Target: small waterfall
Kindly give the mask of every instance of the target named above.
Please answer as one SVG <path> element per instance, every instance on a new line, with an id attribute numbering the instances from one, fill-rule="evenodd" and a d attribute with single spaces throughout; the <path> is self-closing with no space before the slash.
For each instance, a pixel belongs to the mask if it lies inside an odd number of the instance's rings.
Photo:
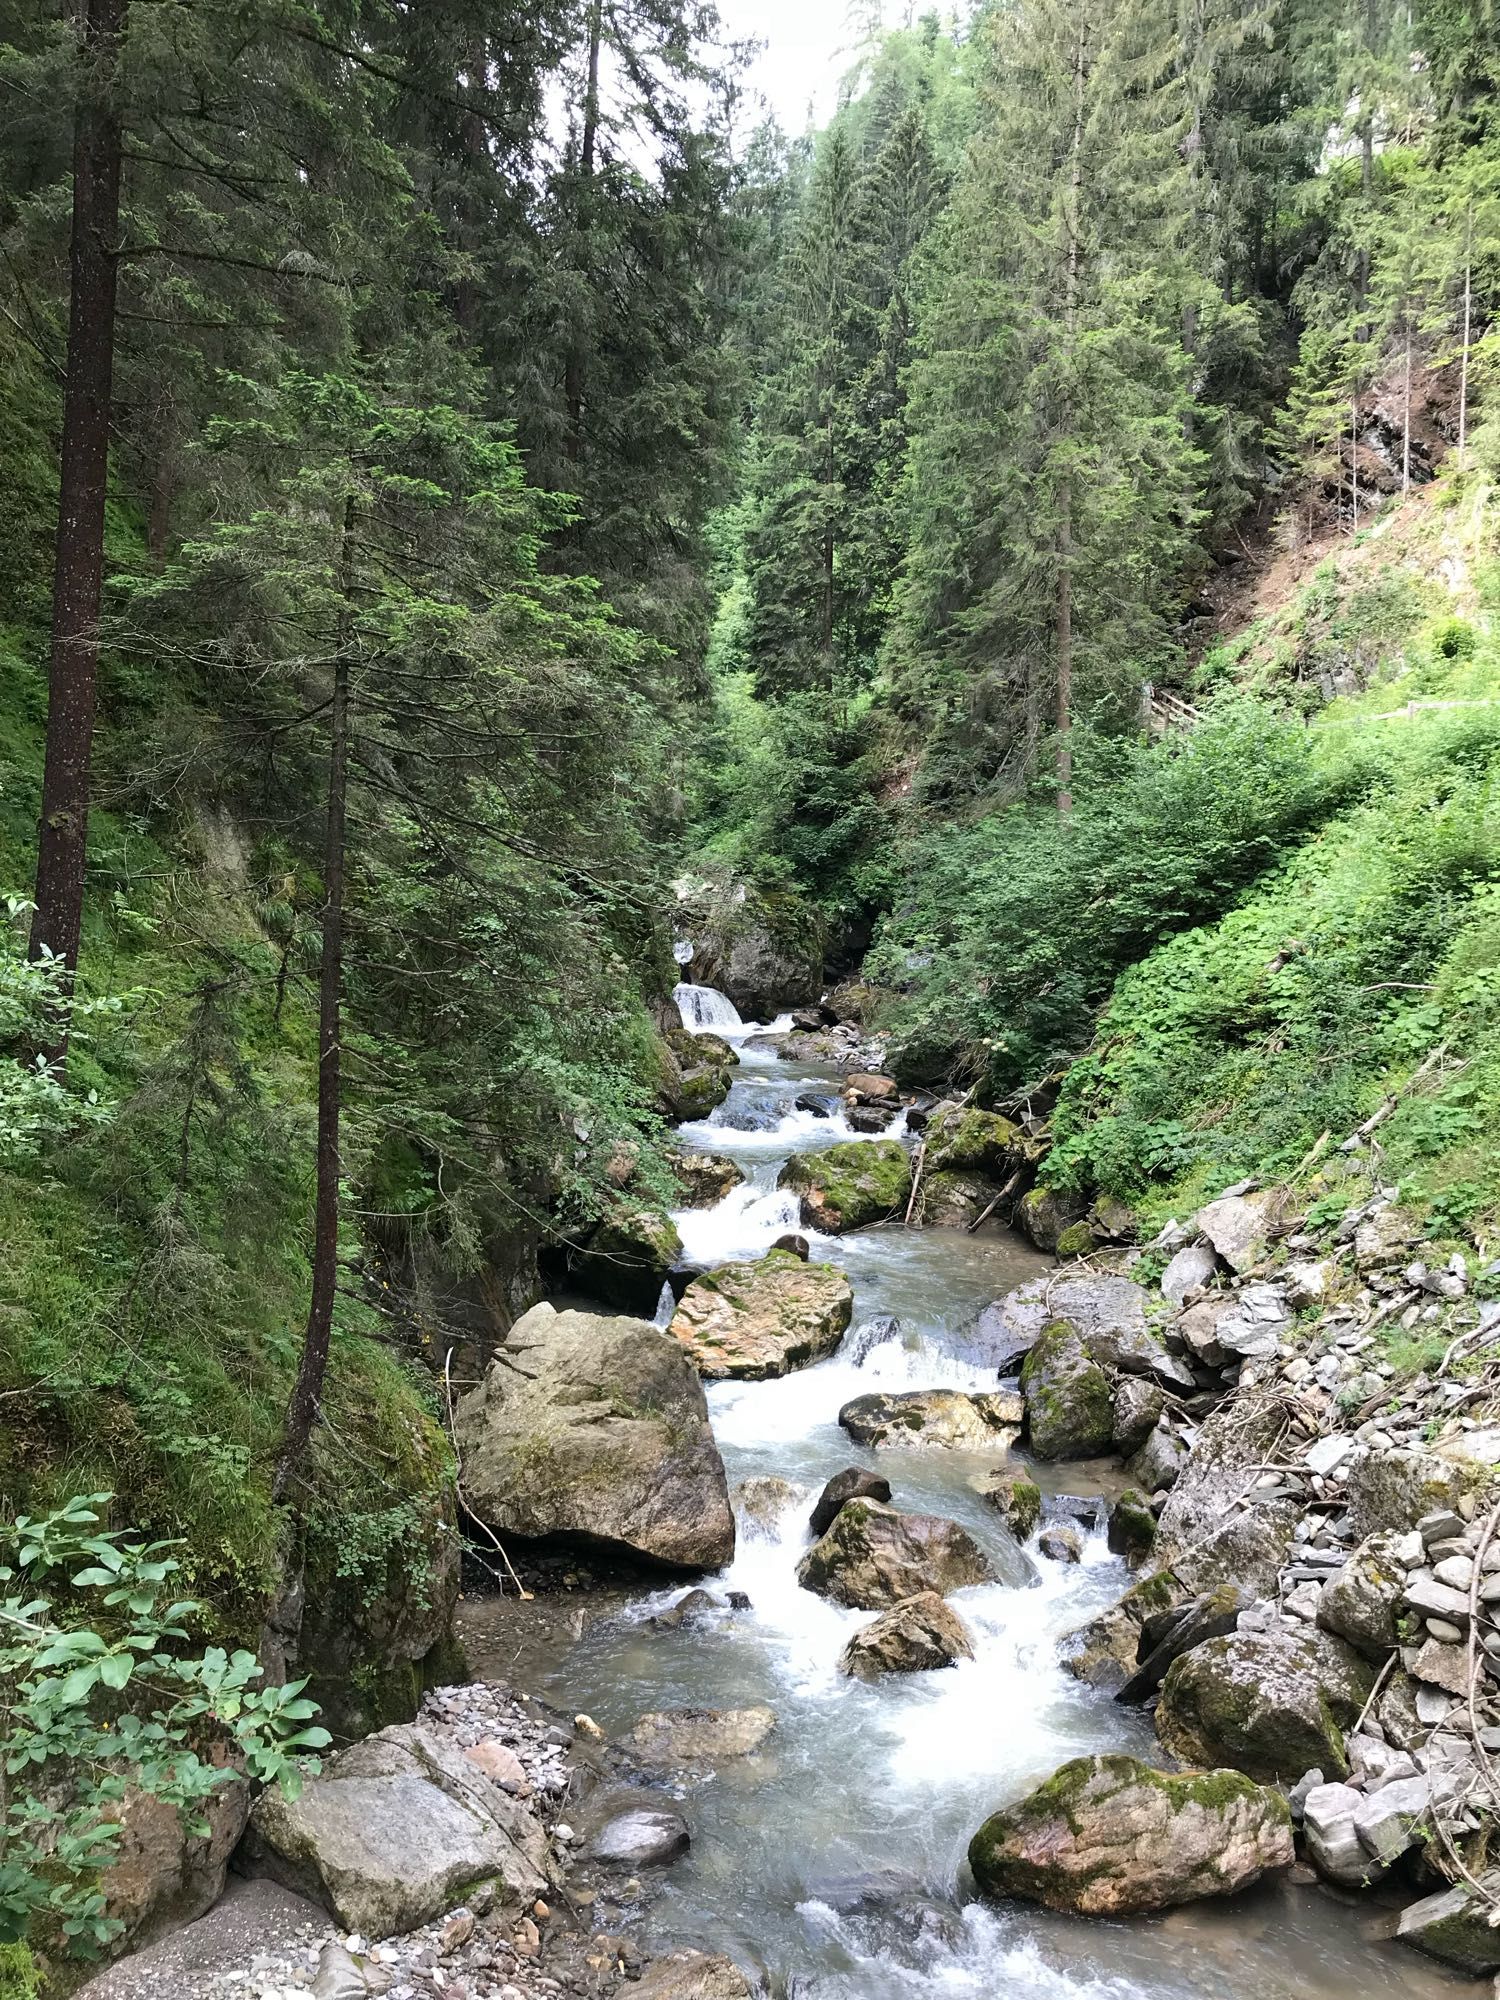
<path id="1" fill-rule="evenodd" d="M 727 997 L 716 989 L 683 982 L 674 987 L 673 997 L 688 1031 L 692 1033 L 732 1034 L 743 1030 L 745 1025 L 737 1009 Z"/>

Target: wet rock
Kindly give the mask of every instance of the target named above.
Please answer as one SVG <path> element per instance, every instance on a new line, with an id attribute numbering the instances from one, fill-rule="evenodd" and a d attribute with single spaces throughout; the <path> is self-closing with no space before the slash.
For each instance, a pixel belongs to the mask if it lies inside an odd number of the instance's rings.
<path id="1" fill-rule="evenodd" d="M 741 1534 L 749 1538 L 775 1539 L 785 1516 L 807 1496 L 808 1488 L 776 1476 L 755 1476 L 741 1483 L 732 1493 L 734 1510 Z"/>
<path id="2" fill-rule="evenodd" d="M 1367 1536 L 1322 1591 L 1317 1614 L 1320 1625 L 1379 1663 L 1397 1644 L 1396 1616 L 1407 1572 L 1396 1559 L 1395 1547 L 1400 1537 L 1385 1532 Z"/>
<path id="3" fill-rule="evenodd" d="M 827 1482 L 812 1511 L 810 1523 L 814 1536 L 820 1538 L 826 1533 L 840 1509 L 846 1502 L 858 1498 L 870 1499 L 882 1504 L 891 1501 L 891 1488 L 888 1480 L 881 1475 L 862 1468 L 850 1467 L 835 1475 Z"/>
<path id="4" fill-rule="evenodd" d="M 1036 1247 L 1050 1254 L 1057 1252 L 1061 1235 L 1084 1218 L 1089 1206 L 1085 1198 L 1071 1192 L 1038 1186 L 1023 1197 L 1017 1212 L 1017 1223 L 1021 1230 Z"/>
<path id="5" fill-rule="evenodd" d="M 714 1765 L 727 1759 L 746 1756 L 759 1749 L 776 1725 L 775 1711 L 766 1706 L 754 1706 L 735 1710 L 681 1709 L 649 1713 L 639 1718 L 626 1740 L 629 1750 L 643 1765 L 668 1767 Z"/>
<path id="6" fill-rule="evenodd" d="M 1243 1273 L 1264 1259 L 1284 1209 L 1284 1198 L 1279 1191 L 1265 1191 L 1244 1196 L 1227 1196 L 1207 1205 L 1195 1218 L 1195 1226 L 1222 1259 L 1236 1272 Z"/>
<path id="7" fill-rule="evenodd" d="M 789 1233 L 776 1239 L 771 1246 L 772 1251 L 781 1251 L 790 1253 L 805 1263 L 810 1261 L 810 1245 L 806 1237 L 797 1233 Z"/>
<path id="8" fill-rule="evenodd" d="M 587 1858 L 606 1865 L 631 1868 L 669 1864 L 687 1850 L 691 1841 L 689 1826 L 680 1815 L 666 1808 L 633 1807 L 606 1819 L 584 1849 Z"/>
<path id="9" fill-rule="evenodd" d="M 638 1982 L 629 1989 L 635 2000 L 752 2000 L 752 1986 L 728 1957 L 683 1951 L 655 1959 L 649 1964 Z"/>
<path id="10" fill-rule="evenodd" d="M 1059 1645 L 1060 1661 L 1073 1676 L 1088 1685 L 1108 1691 L 1119 1690 L 1137 1669 L 1141 1636 L 1148 1619 L 1171 1610 L 1182 1601 L 1186 1593 L 1171 1572 L 1158 1571 L 1136 1582 L 1116 1603 L 1090 1621 L 1065 1635 Z"/>
<path id="11" fill-rule="evenodd" d="M 711 1623 L 728 1608 L 727 1602 L 709 1591 L 699 1588 L 688 1592 L 665 1611 L 655 1615 L 649 1622 L 656 1630 L 670 1631 Z"/>
<path id="12" fill-rule="evenodd" d="M 668 1330 L 704 1378 L 760 1380 L 778 1376 L 835 1352 L 852 1317 L 853 1297 L 847 1278 L 828 1264 L 806 1263 L 787 1251 L 773 1251 L 756 1262 L 727 1264 L 694 1280 L 685 1293 Z"/>
<path id="13" fill-rule="evenodd" d="M 1341 1782 L 1310 1787 L 1303 1800 L 1303 1825 L 1309 1857 L 1322 1876 L 1344 1887 L 1361 1887 L 1377 1872 L 1355 1829 L 1355 1815 L 1364 1801 L 1362 1792 Z"/>
<path id="14" fill-rule="evenodd" d="M 902 1322 L 894 1316 L 878 1316 L 857 1324 L 845 1338 L 839 1350 L 841 1357 L 856 1366 L 862 1366 L 877 1349 L 893 1341 L 901 1339 L 904 1331 Z"/>
<path id="15" fill-rule="evenodd" d="M 1111 1552 L 1123 1557 L 1133 1566 L 1141 1564 L 1151 1552 L 1156 1538 L 1156 1519 L 1149 1505 L 1139 1492 L 1127 1489 L 1111 1506 L 1108 1522 L 1107 1543 Z"/>
<path id="16" fill-rule="evenodd" d="M 846 1100 L 871 1104 L 885 1104 L 894 1107 L 899 1104 L 899 1084 L 889 1076 L 867 1072 L 853 1072 L 845 1080 L 844 1093 Z"/>
<path id="17" fill-rule="evenodd" d="M 1151 1768 L 1126 1755 L 1083 1757 L 1066 1764 L 1033 1794 L 989 1819 L 970 1843 L 969 1859 L 981 1891 L 997 1898 L 1020 1898 L 1070 1913 L 1115 1916 L 1137 1914 L 1207 1897 L 1232 1894 L 1294 1859 L 1289 1810 L 1281 1795 L 1227 1769 L 1171 1775 Z"/>
<path id="18" fill-rule="evenodd" d="M 737 1162 L 725 1155 L 693 1152 L 683 1148 L 669 1155 L 670 1165 L 681 1190 L 681 1205 L 688 1208 L 701 1208 L 714 1206 L 736 1187 L 743 1183 L 745 1177 Z"/>
<path id="19" fill-rule="evenodd" d="M 1358 1716 L 1375 1682 L 1369 1664 L 1343 1641 L 1309 1628 L 1280 1626 L 1264 1632 L 1241 1631 L 1206 1642 L 1179 1658 L 1167 1673 L 1156 1715 L 1157 1734 L 1166 1748 L 1187 1763 L 1209 1765 L 1227 1764 L 1265 1781 L 1293 1782 L 1314 1766 L 1342 1778 L 1349 1770 L 1343 1733 Z"/>
<path id="20" fill-rule="evenodd" d="M 1026 1141 L 1021 1128 L 1003 1116 L 975 1109 L 952 1106 L 934 1112 L 925 1135 L 927 1170 L 939 1173 L 948 1171 L 981 1173 L 1001 1183 L 1026 1156 Z"/>
<path id="21" fill-rule="evenodd" d="M 563 1539 L 686 1569 L 716 1569 L 732 1558 L 735 1533 L 724 1470 L 711 1433 L 701 1383 L 679 1344 L 642 1320 L 557 1311 L 542 1303 L 519 1320 L 478 1387 L 459 1403 L 455 1427 L 471 1505 L 503 1537 Z"/>
<path id="22" fill-rule="evenodd" d="M 582 1289 L 625 1312 L 647 1317 L 653 1314 L 668 1273 L 682 1257 L 682 1241 L 670 1217 L 633 1204 L 621 1204 L 592 1231 L 581 1254 L 574 1260 L 574 1276 Z"/>
<path id="23" fill-rule="evenodd" d="M 1441 1891 L 1405 1908 L 1398 1921 L 1395 1938 L 1473 1977 L 1483 1977 L 1500 1970 L 1500 1931 L 1488 1925 L 1489 1904 L 1465 1884 Z M 1500 1873 L 1481 1878 L 1481 1884 L 1491 1897 L 1500 1896 Z"/>
<path id="24" fill-rule="evenodd" d="M 937 1670 L 973 1656 L 973 1642 L 961 1619 L 937 1592 L 925 1592 L 896 1604 L 851 1638 L 839 1660 L 840 1671 L 852 1677 L 872 1682 L 887 1674 Z"/>
<path id="25" fill-rule="evenodd" d="M 838 1107 L 839 1099 L 835 1093 L 808 1092 L 798 1095 L 794 1100 L 794 1107 L 820 1119 L 831 1118 Z"/>
<path id="26" fill-rule="evenodd" d="M 1173 1662 L 1209 1640 L 1234 1632 L 1247 1601 L 1244 1593 L 1232 1585 L 1222 1585 L 1213 1591 L 1199 1595 L 1183 1605 L 1150 1614 L 1142 1621 L 1136 1652 L 1137 1668 L 1117 1691 L 1115 1699 L 1125 1706 L 1147 1701 L 1160 1688 Z"/>
<path id="27" fill-rule="evenodd" d="M 1042 1332 L 1023 1364 L 1021 1380 L 1025 1398 L 1029 1445 L 1035 1455 L 1046 1460 L 1089 1458 L 1109 1450 L 1113 1429 L 1112 1394 L 1108 1375 L 1091 1359 L 1077 1328 L 1066 1320 L 1055 1320 Z"/>
<path id="28" fill-rule="evenodd" d="M 909 1156 L 898 1140 L 847 1143 L 818 1153 L 793 1156 L 781 1171 L 777 1186 L 794 1190 L 801 1199 L 802 1220 L 817 1230 L 835 1234 L 904 1213 L 911 1189 L 912 1169 Z"/>
<path id="29" fill-rule="evenodd" d="M 1081 1540 L 1077 1529 L 1065 1523 L 1061 1523 L 1043 1529 L 1038 1538 L 1038 1549 L 1040 1554 L 1049 1560 L 1069 1564 L 1075 1564 L 1080 1561 L 1082 1552 Z"/>
<path id="30" fill-rule="evenodd" d="M 1126 1468 L 1127 1474 L 1140 1489 L 1152 1496 L 1170 1490 L 1177 1482 L 1190 1460 L 1190 1451 L 1170 1418 L 1162 1416 L 1138 1450 L 1129 1458 Z"/>
<path id="31" fill-rule="evenodd" d="M 918 1197 L 916 1218 L 923 1227 L 968 1230 L 993 1204 L 1000 1189 L 984 1175 L 954 1170 L 924 1173 Z"/>
<path id="32" fill-rule="evenodd" d="M 492 1880 L 505 1898 L 528 1903 L 551 1886 L 546 1833 L 528 1808 L 493 1784 L 450 1742 L 422 1723 L 386 1729 L 342 1752 L 292 1800 L 276 1790 L 265 1791 L 252 1813 L 247 1858 L 254 1870 L 326 1905 L 346 1928 L 377 1938 L 413 1930 L 457 1903 L 469 1886 Z"/>
<path id="33" fill-rule="evenodd" d="M 1123 1456 L 1130 1456 L 1144 1445 L 1168 1407 L 1166 1393 L 1158 1383 L 1141 1377 L 1125 1376 L 1115 1383 L 1112 1401 L 1112 1446 Z"/>
<path id="34" fill-rule="evenodd" d="M 873 1448 L 928 1448 L 973 1450 L 1007 1449 L 1019 1434 L 1025 1410 L 1020 1395 L 1012 1391 L 977 1394 L 936 1390 L 873 1394 L 854 1399 L 839 1410 L 839 1423 L 857 1443 Z"/>
<path id="35" fill-rule="evenodd" d="M 882 1610 L 931 1590 L 942 1594 L 969 1585 L 998 1580 L 1020 1583 L 1034 1581 L 1034 1570 L 1018 1546 L 1001 1552 L 998 1569 L 960 1524 L 936 1516 L 900 1513 L 867 1499 L 855 1499 L 843 1505 L 826 1534 L 803 1556 L 796 1573 L 802 1587 L 855 1608 Z"/>
<path id="36" fill-rule="evenodd" d="M 1219 1268 L 1218 1254 L 1210 1244 L 1193 1244 L 1180 1249 L 1171 1259 L 1161 1277 L 1160 1288 L 1163 1295 L 1175 1304 L 1181 1304 L 1189 1292 L 1208 1285 Z"/>
<path id="37" fill-rule="evenodd" d="M 1186 1588 L 1203 1591 L 1224 1580 L 1239 1583 L 1254 1596 L 1273 1596 L 1301 1509 L 1300 1500 L 1262 1486 L 1264 1464 L 1274 1458 L 1286 1421 L 1277 1398 L 1253 1399 L 1243 1395 L 1208 1418 L 1199 1430 L 1187 1464 L 1172 1487 L 1158 1520 L 1157 1561 L 1176 1570 Z"/>
<path id="38" fill-rule="evenodd" d="M 889 1129 L 899 1114 L 899 1105 L 864 1105 L 853 1103 L 846 1109 L 846 1118 L 849 1125 L 856 1132 L 872 1135 Z"/>
<path id="39" fill-rule="evenodd" d="M 1041 1489 L 1023 1466 L 1002 1466 L 986 1474 L 979 1489 L 986 1500 L 999 1512 L 1017 1541 L 1026 1541 L 1036 1528 L 1041 1514 L 1042 1498 Z"/>

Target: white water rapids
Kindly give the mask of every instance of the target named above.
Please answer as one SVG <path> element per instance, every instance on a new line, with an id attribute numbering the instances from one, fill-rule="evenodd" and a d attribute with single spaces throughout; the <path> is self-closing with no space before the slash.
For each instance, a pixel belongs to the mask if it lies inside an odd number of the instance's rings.
<path id="1" fill-rule="evenodd" d="M 984 1818 L 1077 1753 L 1121 1747 L 1154 1753 L 1149 1722 L 1074 1681 L 1056 1663 L 1056 1639 L 1116 1598 L 1130 1578 L 1093 1534 L 1077 1567 L 1035 1558 L 1043 1581 L 1027 1591 L 991 1586 L 957 1592 L 953 1601 L 976 1639 L 976 1658 L 951 1669 L 863 1684 L 837 1674 L 839 1652 L 870 1614 L 845 1610 L 799 1588 L 795 1575 L 813 1497 L 846 1464 L 879 1465 L 900 1507 L 956 1517 L 983 1543 L 998 1519 L 970 1484 L 995 1455 L 860 1451 L 836 1424 L 841 1404 L 874 1388 L 993 1387 L 996 1375 L 966 1354 L 964 1336 L 979 1308 L 1044 1266 L 1041 1258 L 1009 1235 L 887 1228 L 813 1241 L 813 1255 L 842 1265 L 855 1287 L 855 1323 L 838 1356 L 774 1382 L 714 1384 L 707 1399 L 731 1483 L 775 1473 L 804 1489 L 771 1532 L 742 1532 L 734 1563 L 707 1587 L 745 1592 L 752 1608 L 691 1629 L 656 1631 L 646 1621 L 682 1594 L 682 1584 L 650 1594 L 550 1657 L 542 1693 L 620 1733 L 648 1710 L 771 1704 L 779 1721 L 763 1752 L 683 1790 L 695 1840 L 648 1914 L 651 1940 L 723 1951 L 769 1974 L 772 1993 L 800 2000 L 1296 2000 L 1434 2000 L 1476 1990 L 1379 1938 L 1391 1928 L 1388 1912 L 1284 1884 L 1220 1905 L 1200 1904 L 1132 1924 L 1072 1920 L 1020 1905 L 991 1909 L 974 1900 L 964 1861 L 968 1839 Z M 709 1119 L 682 1129 L 684 1143 L 733 1156 L 748 1178 L 714 1209 L 677 1215 L 689 1263 L 700 1268 L 760 1253 L 798 1221 L 795 1203 L 774 1188 L 788 1154 L 850 1140 L 834 1076 L 788 1065 L 739 1017 L 729 1031 L 743 1055 L 731 1096 Z M 1044 1490 L 1081 1495 L 1119 1487 L 1117 1466 L 1038 1467 Z M 695 1019 L 722 1021 L 722 1009 L 694 1000 Z"/>

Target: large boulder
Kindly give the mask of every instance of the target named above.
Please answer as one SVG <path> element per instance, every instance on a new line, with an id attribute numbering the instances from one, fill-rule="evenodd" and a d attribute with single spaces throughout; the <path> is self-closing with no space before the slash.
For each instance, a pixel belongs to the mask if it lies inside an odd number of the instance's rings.
<path id="1" fill-rule="evenodd" d="M 1492 1871 L 1480 1879 L 1483 1896 L 1465 1882 L 1440 1891 L 1408 1906 L 1401 1914 L 1395 1934 L 1397 1939 L 1477 1979 L 1500 1971 L 1500 1931 L 1487 1921 L 1495 1899 L 1500 1896 L 1500 1874 Z"/>
<path id="2" fill-rule="evenodd" d="M 699 1208 L 714 1206 L 746 1178 L 739 1165 L 727 1155 L 695 1152 L 682 1147 L 669 1155 L 669 1163 L 681 1191 L 682 1207 Z"/>
<path id="3" fill-rule="evenodd" d="M 204 1832 L 191 1831 L 177 1808 L 149 1793 L 131 1788 L 112 1810 L 111 1817 L 119 1829 L 112 1844 L 110 1863 L 99 1880 L 110 1918 L 123 1927 L 112 1948 L 141 1944 L 197 1919 L 212 1908 L 223 1891 L 229 1859 L 244 1830 L 250 1807 L 249 1786 L 238 1777 L 222 1784 L 198 1809 Z"/>
<path id="4" fill-rule="evenodd" d="M 826 1533 L 803 1556 L 796 1572 L 800 1586 L 853 1608 L 884 1610 L 912 1597 L 934 1591 L 941 1595 L 962 1587 L 999 1580 L 1022 1583 L 1033 1581 L 1031 1565 L 1019 1548 L 1003 1551 L 998 1569 L 963 1527 L 943 1517 L 902 1513 L 867 1499 L 853 1499 L 842 1507 Z"/>
<path id="5" fill-rule="evenodd" d="M 1325 1585 L 1318 1604 L 1317 1623 L 1380 1664 L 1398 1643 L 1397 1616 L 1406 1581 L 1406 1569 L 1394 1553 L 1401 1537 L 1387 1531 L 1366 1537 L 1339 1571 Z"/>
<path id="6" fill-rule="evenodd" d="M 1147 1615 L 1141 1625 L 1136 1654 L 1137 1669 L 1116 1693 L 1116 1700 L 1127 1705 L 1144 1702 L 1157 1692 L 1175 1660 L 1208 1640 L 1235 1632 L 1241 1612 L 1247 1608 L 1246 1594 L 1230 1583 L 1174 1607 Z"/>
<path id="7" fill-rule="evenodd" d="M 961 1619 L 939 1594 L 930 1591 L 900 1602 L 852 1637 L 839 1660 L 840 1671 L 852 1677 L 872 1682 L 887 1674 L 941 1669 L 973 1655 L 973 1642 Z"/>
<path id="8" fill-rule="evenodd" d="M 627 1738 L 629 1752 L 643 1765 L 666 1767 L 713 1765 L 730 1758 L 745 1756 L 759 1749 L 776 1725 L 776 1713 L 769 1707 L 755 1706 L 737 1710 L 682 1709 L 654 1712 L 640 1717 Z"/>
<path id="9" fill-rule="evenodd" d="M 1173 1484 L 1160 1516 L 1155 1552 L 1158 1563 L 1174 1569 L 1188 1590 L 1207 1590 L 1224 1581 L 1238 1582 L 1255 1596 L 1273 1596 L 1303 1503 L 1288 1494 L 1265 1468 L 1276 1457 L 1286 1426 L 1286 1413 L 1276 1396 L 1254 1399 L 1243 1394 L 1204 1421 L 1187 1463 Z"/>
<path id="10" fill-rule="evenodd" d="M 1036 1530 L 1042 1510 L 1042 1493 L 1029 1468 L 1023 1465 L 1002 1465 L 986 1473 L 978 1487 L 982 1497 L 998 1511 L 1015 1538 L 1023 1542 Z"/>
<path id="11" fill-rule="evenodd" d="M 1083 1625 L 1065 1634 L 1059 1644 L 1060 1663 L 1076 1678 L 1100 1690 L 1119 1691 L 1137 1670 L 1143 1633 L 1150 1619 L 1172 1611 L 1187 1595 L 1170 1571 L 1157 1571 L 1140 1579 L 1117 1601 Z"/>
<path id="12" fill-rule="evenodd" d="M 840 1510 L 848 1501 L 858 1498 L 869 1498 L 881 1503 L 888 1503 L 892 1496 L 889 1481 L 881 1475 L 862 1468 L 849 1467 L 836 1474 L 827 1482 L 812 1511 L 810 1525 L 814 1536 L 820 1538 L 825 1534 Z"/>
<path id="13" fill-rule="evenodd" d="M 1037 1457 L 1047 1460 L 1090 1458 L 1109 1451 L 1113 1433 L 1113 1399 L 1109 1376 L 1092 1360 L 1076 1327 L 1062 1319 L 1050 1323 L 1027 1355 L 1021 1374 L 1030 1448 Z"/>
<path id="14" fill-rule="evenodd" d="M 489 1882 L 511 1903 L 528 1903 L 552 1886 L 546 1832 L 528 1808 L 489 1780 L 456 1746 L 420 1723 L 388 1728 L 344 1751 L 293 1800 L 274 1788 L 264 1793 L 253 1810 L 245 1851 L 253 1869 L 328 1907 L 344 1928 L 377 1938 L 416 1929 L 461 1900 L 468 1889 Z"/>
<path id="15" fill-rule="evenodd" d="M 933 1114 L 924 1134 L 925 1158 L 928 1171 L 979 1172 L 1001 1182 L 1027 1155 L 1027 1142 L 1021 1128 L 1006 1117 L 976 1109 L 948 1106 Z"/>
<path id="16" fill-rule="evenodd" d="M 1206 1897 L 1232 1894 L 1295 1858 L 1289 1809 L 1283 1796 L 1232 1770 L 1163 1773 L 1122 1754 L 1078 1758 L 1063 1766 L 1034 1793 L 988 1820 L 970 1842 L 969 1859 L 981 1891 L 995 1898 L 1023 1898 L 1069 1913 L 1114 1916 L 1139 1914 Z"/>
<path id="17" fill-rule="evenodd" d="M 794 1191 L 800 1196 L 802 1220 L 824 1233 L 839 1233 L 904 1213 L 911 1190 L 912 1168 L 907 1150 L 896 1140 L 852 1141 L 818 1153 L 793 1156 L 781 1171 L 777 1185 Z"/>
<path id="18" fill-rule="evenodd" d="M 724 1469 L 711 1432 L 701 1383 L 681 1344 L 642 1320 L 557 1311 L 541 1303 L 519 1321 L 480 1385 L 458 1404 L 455 1427 L 469 1505 L 501 1537 L 548 1540 L 624 1553 L 677 1569 L 718 1569 L 734 1555 L 734 1526 Z"/>
<path id="19" fill-rule="evenodd" d="M 647 1317 L 654 1314 L 667 1275 L 681 1258 L 684 1245 L 671 1217 L 635 1204 L 621 1203 L 593 1229 L 572 1267 L 580 1288 L 625 1312 Z"/>
<path id="20" fill-rule="evenodd" d="M 1382 1530 L 1404 1533 L 1427 1514 L 1441 1510 L 1455 1510 L 1466 1496 L 1475 1494 L 1492 1478 L 1494 1469 L 1478 1464 L 1455 1448 L 1461 1441 L 1427 1449 L 1383 1450 L 1367 1445 L 1348 1458 L 1345 1465 L 1349 1531 L 1359 1539 Z"/>
<path id="21" fill-rule="evenodd" d="M 1206 1205 L 1195 1217 L 1195 1226 L 1224 1262 L 1240 1274 L 1250 1269 L 1264 1258 L 1285 1211 L 1286 1197 L 1280 1190 L 1268 1190 L 1247 1195 L 1228 1195 Z"/>
<path id="22" fill-rule="evenodd" d="M 678 1952 L 652 1961 L 630 1991 L 633 2000 L 752 2000 L 752 1987 L 730 1958 L 694 1952 Z"/>
<path id="23" fill-rule="evenodd" d="M 1025 1409 L 1020 1396 L 1013 1391 L 974 1394 L 945 1390 L 875 1393 L 854 1399 L 839 1410 L 839 1423 L 857 1443 L 876 1449 L 885 1447 L 984 1450 L 1007 1449 L 1019 1434 Z"/>
<path id="24" fill-rule="evenodd" d="M 923 1227 L 970 1231 L 993 1206 L 1000 1189 L 984 1175 L 954 1169 L 923 1174 L 916 1206 L 916 1219 Z"/>
<path id="25" fill-rule="evenodd" d="M 1293 1783 L 1312 1768 L 1342 1778 L 1349 1770 L 1343 1733 L 1356 1721 L 1373 1687 L 1374 1675 L 1368 1663 L 1342 1640 L 1310 1628 L 1283 1625 L 1262 1632 L 1241 1631 L 1208 1641 L 1178 1658 L 1167 1673 L 1156 1715 L 1157 1734 L 1165 1747 L 1188 1764 L 1227 1764 L 1263 1781 Z"/>
<path id="26" fill-rule="evenodd" d="M 657 1103 L 664 1115 L 675 1122 L 703 1120 L 728 1096 L 733 1084 L 733 1068 L 739 1059 L 726 1043 L 711 1035 L 696 1036 L 678 1028 L 670 1032 L 658 1046 Z"/>
<path id="27" fill-rule="evenodd" d="M 682 1298 L 668 1330 L 704 1378 L 761 1380 L 779 1376 L 835 1352 L 853 1316 L 853 1295 L 848 1279 L 832 1266 L 803 1260 L 794 1251 L 774 1250 L 756 1262 L 728 1264 L 694 1280 Z"/>
<path id="28" fill-rule="evenodd" d="M 1048 1275 L 1026 1282 L 988 1309 L 991 1340 L 997 1339 L 1002 1325 L 1008 1331 L 1012 1354 L 1018 1357 L 1033 1347 L 1046 1327 L 1059 1319 L 1072 1324 L 1096 1360 L 1132 1373 L 1151 1373 L 1151 1363 L 1165 1352 L 1148 1333 L 1146 1312 L 1147 1292 L 1132 1279 L 1117 1274 L 1082 1272 Z M 1131 1354 L 1140 1356 L 1136 1366 L 1121 1359 Z"/>
<path id="29" fill-rule="evenodd" d="M 1023 1197 L 1017 1211 L 1017 1226 L 1036 1247 L 1051 1255 L 1056 1252 L 1062 1235 L 1087 1215 L 1089 1204 L 1086 1196 L 1045 1186 L 1037 1186 Z"/>

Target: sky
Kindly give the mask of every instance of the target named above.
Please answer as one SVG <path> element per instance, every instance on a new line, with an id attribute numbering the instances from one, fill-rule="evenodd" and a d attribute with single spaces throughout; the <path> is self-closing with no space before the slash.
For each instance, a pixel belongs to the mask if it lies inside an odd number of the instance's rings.
<path id="1" fill-rule="evenodd" d="M 731 37 L 758 39 L 766 44 L 751 73 L 748 86 L 764 95 L 788 135 L 798 136 L 806 129 L 810 101 L 816 125 L 825 124 L 835 108 L 837 80 L 850 61 L 855 32 L 850 22 L 851 0 L 719 0 L 720 14 Z"/>

